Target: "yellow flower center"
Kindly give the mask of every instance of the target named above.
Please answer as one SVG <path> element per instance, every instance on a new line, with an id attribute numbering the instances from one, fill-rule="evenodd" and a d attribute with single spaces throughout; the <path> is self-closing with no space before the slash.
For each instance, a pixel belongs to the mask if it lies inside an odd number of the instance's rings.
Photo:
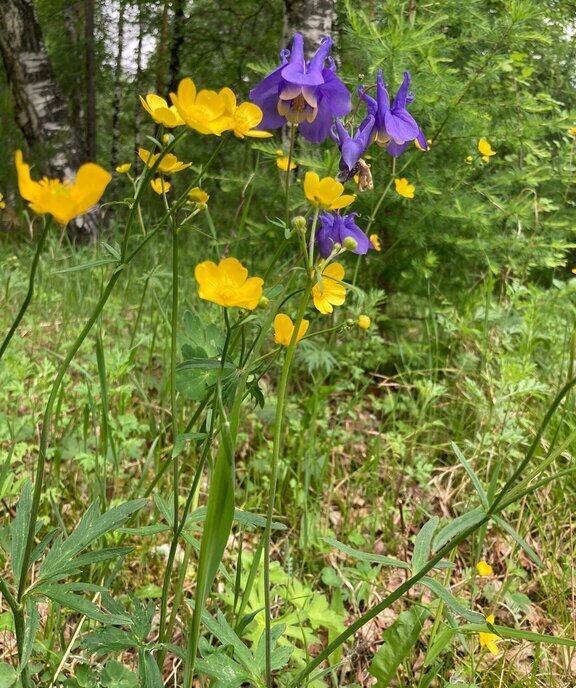
<path id="1" fill-rule="evenodd" d="M 43 189 L 47 191 L 53 196 L 70 196 L 69 184 L 68 180 L 63 182 L 57 179 L 50 179 L 45 177 L 38 182 Z"/>

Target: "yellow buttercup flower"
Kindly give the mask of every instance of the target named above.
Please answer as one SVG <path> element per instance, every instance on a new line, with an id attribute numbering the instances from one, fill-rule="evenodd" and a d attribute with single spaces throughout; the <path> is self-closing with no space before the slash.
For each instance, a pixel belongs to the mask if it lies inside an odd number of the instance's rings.
<path id="1" fill-rule="evenodd" d="M 405 177 L 400 179 L 395 179 L 395 189 L 398 194 L 406 198 L 414 199 L 415 186 L 409 182 Z"/>
<path id="2" fill-rule="evenodd" d="M 0 210 L 3 209 L 5 209 L 6 205 L 3 199 L 4 199 L 3 194 L 0 193 Z"/>
<path id="3" fill-rule="evenodd" d="M 289 171 L 288 170 L 288 157 L 281 157 L 277 158 L 276 163 L 279 169 L 285 172 Z M 290 171 L 294 170 L 296 168 L 296 164 L 294 162 L 290 161 Z"/>
<path id="4" fill-rule="evenodd" d="M 170 97 L 173 104 L 186 125 L 198 132 L 207 135 L 212 134 L 219 135 L 231 127 L 230 118 L 226 111 L 227 101 L 225 96 L 210 90 L 202 90 L 197 92 L 194 82 L 189 78 L 185 78 L 180 83 L 177 90 L 177 94 L 171 93 Z"/>
<path id="5" fill-rule="evenodd" d="M 131 170 L 132 164 L 133 163 L 126 163 L 121 165 L 120 165 L 115 168 L 116 172 L 120 174 L 124 174 Z"/>
<path id="6" fill-rule="evenodd" d="M 484 577 L 492 575 L 493 571 L 492 566 L 483 560 L 477 563 L 476 568 L 477 572 L 480 576 Z"/>
<path id="7" fill-rule="evenodd" d="M 357 321 L 357 325 L 361 328 L 364 329 L 368 329 L 371 325 L 371 320 L 369 316 L 365 315 L 360 315 Z"/>
<path id="8" fill-rule="evenodd" d="M 481 155 L 488 158 L 496 154 L 496 153 L 492 148 L 489 142 L 485 138 L 481 138 L 478 143 L 478 150 Z"/>
<path id="9" fill-rule="evenodd" d="M 339 306 L 344 303 L 346 295 L 346 290 L 344 285 L 340 283 L 346 274 L 344 268 L 340 263 L 332 262 L 322 272 L 322 276 L 321 285 L 318 281 L 312 289 L 312 294 L 314 306 L 323 314 L 329 314 L 333 312 L 333 306 Z"/>
<path id="10" fill-rule="evenodd" d="M 237 307 L 252 310 L 257 307 L 262 295 L 263 280 L 259 277 L 248 277 L 248 270 L 236 258 L 230 257 L 224 259 L 217 265 L 211 261 L 204 261 L 196 266 L 194 276 L 199 285 L 199 298 L 213 302 L 225 307 Z"/>
<path id="11" fill-rule="evenodd" d="M 369 238 L 372 245 L 377 252 L 381 252 L 382 248 L 381 249 L 381 244 L 379 236 L 376 234 L 371 234 Z"/>
<path id="12" fill-rule="evenodd" d="M 171 184 L 165 180 L 158 178 L 151 179 L 150 184 L 152 188 L 157 194 L 162 195 L 162 193 L 166 193 L 171 189 Z"/>
<path id="13" fill-rule="evenodd" d="M 205 207 L 210 197 L 208 193 L 198 187 L 195 187 L 188 192 L 188 198 L 190 202 L 195 203 L 201 207 Z"/>
<path id="14" fill-rule="evenodd" d="M 226 87 L 222 89 L 219 94 L 224 100 L 226 105 L 226 114 L 229 118 L 228 129 L 232 130 L 238 138 L 250 137 L 255 138 L 267 138 L 273 135 L 269 132 L 254 129 L 261 123 L 263 116 L 263 112 L 255 103 L 245 102 L 237 106 L 236 96 L 232 90 Z"/>
<path id="15" fill-rule="evenodd" d="M 570 127 L 572 128 L 568 129 L 568 134 L 576 137 L 576 126 L 574 127 Z"/>
<path id="16" fill-rule="evenodd" d="M 74 218 L 85 213 L 100 200 L 112 176 L 98 164 L 88 163 L 81 166 L 78 171 L 74 182 L 62 181 L 58 179 L 49 179 L 45 177 L 38 182 L 31 180 L 29 165 L 23 162 L 22 152 L 18 149 L 15 154 L 15 163 L 17 172 L 19 192 L 24 199 L 28 201 L 32 210 L 39 214 L 48 213 L 52 215 L 58 223 L 65 225 Z"/>
<path id="17" fill-rule="evenodd" d="M 174 154 L 169 153 L 164 155 L 163 155 L 156 169 L 165 174 L 172 174 L 181 171 L 190 167 L 191 163 L 186 163 L 180 162 Z M 156 162 L 162 153 L 154 154 L 140 147 L 138 154 L 141 160 L 149 167 L 153 167 Z"/>
<path id="18" fill-rule="evenodd" d="M 331 177 L 327 177 L 320 180 L 319 175 L 314 172 L 307 172 L 304 181 L 304 191 L 307 199 L 315 206 L 324 210 L 334 210 L 344 208 L 354 202 L 356 196 L 343 194 L 344 186 Z"/>
<path id="19" fill-rule="evenodd" d="M 290 345 L 294 330 L 294 323 L 288 315 L 279 312 L 275 317 L 274 322 L 274 339 L 277 344 L 287 347 Z M 298 333 L 296 337 L 296 344 L 304 337 L 309 327 L 309 320 L 303 319 L 299 327 Z"/>
<path id="20" fill-rule="evenodd" d="M 165 99 L 155 94 L 148 94 L 145 98 L 138 96 L 143 107 L 157 124 L 163 125 L 169 128 L 173 128 L 185 124 L 174 106 L 169 106 Z"/>
<path id="21" fill-rule="evenodd" d="M 480 647 L 486 647 L 492 655 L 497 655 L 499 651 L 497 644 L 497 642 L 501 637 L 493 633 L 487 632 L 478 632 Z M 486 619 L 487 622 L 494 625 L 495 619 L 494 615 L 489 615 Z"/>

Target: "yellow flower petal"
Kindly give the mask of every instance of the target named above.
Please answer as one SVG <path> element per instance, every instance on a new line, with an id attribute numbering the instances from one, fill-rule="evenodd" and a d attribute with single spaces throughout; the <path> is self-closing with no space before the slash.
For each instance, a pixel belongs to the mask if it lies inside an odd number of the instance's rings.
<path id="1" fill-rule="evenodd" d="M 132 164 L 130 163 L 126 163 L 121 165 L 120 165 L 115 168 L 116 172 L 120 174 L 124 174 L 130 171 Z"/>
<path id="2" fill-rule="evenodd" d="M 288 315 L 279 312 L 275 317 L 274 322 L 274 338 L 276 343 L 286 347 L 290 345 L 294 330 L 294 323 Z M 309 326 L 309 320 L 303 319 L 300 325 L 296 339 L 296 345 L 305 335 Z"/>
<path id="3" fill-rule="evenodd" d="M 381 244 L 379 236 L 376 234 L 371 234 L 369 238 L 372 245 L 377 252 L 381 252 Z"/>
<path id="4" fill-rule="evenodd" d="M 165 180 L 161 178 L 155 178 L 149 181 L 152 188 L 157 194 L 162 195 L 162 193 L 166 193 L 170 190 L 171 184 Z"/>
<path id="5" fill-rule="evenodd" d="M 492 148 L 489 142 L 485 138 L 481 138 L 478 143 L 478 149 L 479 153 L 483 156 L 489 157 L 495 155 L 496 153 Z"/>
<path id="6" fill-rule="evenodd" d="M 479 643 L 481 647 L 486 647 L 491 654 L 496 655 L 500 652 L 496 642 L 500 640 L 500 636 L 493 633 L 487 632 L 479 632 L 478 635 L 479 639 Z M 495 621 L 494 615 L 490 615 L 486 618 L 486 622 L 493 625 Z"/>
<path id="7" fill-rule="evenodd" d="M 88 163 L 81 166 L 73 182 L 44 178 L 39 182 L 32 181 L 30 174 L 30 167 L 23 160 L 22 153 L 18 150 L 15 155 L 15 161 L 17 173 L 19 190 L 23 198 L 28 201 L 32 210 L 39 214 L 49 213 L 61 224 L 66 224 L 74 218 L 84 214 L 99 201 L 111 179 L 111 175 L 101 167 L 93 163 Z"/>
<path id="8" fill-rule="evenodd" d="M 325 210 L 333 210 L 346 207 L 352 203 L 356 197 L 353 195 L 342 195 L 344 189 L 343 185 L 331 177 L 326 177 L 321 180 L 316 172 L 307 172 L 304 181 L 304 191 L 307 199 L 315 206 Z"/>
<path id="9" fill-rule="evenodd" d="M 276 163 L 279 169 L 285 172 L 288 170 L 288 157 L 280 157 L 276 159 Z M 296 168 L 296 164 L 294 162 L 290 161 L 290 170 L 294 170 Z"/>
<path id="10" fill-rule="evenodd" d="M 343 280 L 345 273 L 344 267 L 341 264 L 333 262 L 328 265 L 322 272 L 322 276 L 321 283 L 317 281 L 312 290 L 312 295 L 314 306 L 323 314 L 328 314 L 333 312 L 333 306 L 338 306 L 344 303 L 346 296 L 346 289 L 344 285 L 339 283 Z"/>
<path id="11" fill-rule="evenodd" d="M 236 258 L 230 257 L 220 261 L 219 265 L 215 265 L 212 261 L 205 261 L 197 265 L 195 269 L 195 278 L 199 285 L 199 297 L 226 307 L 238 307 L 253 310 L 258 306 L 262 293 L 263 280 L 258 277 L 248 277 L 248 271 Z"/>
<path id="12" fill-rule="evenodd" d="M 205 206 L 210 198 L 209 194 L 198 187 L 195 187 L 188 192 L 188 197 L 190 201 L 199 205 Z"/>
<path id="13" fill-rule="evenodd" d="M 395 189 L 398 194 L 404 197 L 409 198 L 414 198 L 415 186 L 409 182 L 405 177 L 400 179 L 395 179 Z"/>
<path id="14" fill-rule="evenodd" d="M 476 563 L 476 570 L 479 575 L 484 577 L 492 575 L 493 571 L 492 566 L 483 560 Z"/>

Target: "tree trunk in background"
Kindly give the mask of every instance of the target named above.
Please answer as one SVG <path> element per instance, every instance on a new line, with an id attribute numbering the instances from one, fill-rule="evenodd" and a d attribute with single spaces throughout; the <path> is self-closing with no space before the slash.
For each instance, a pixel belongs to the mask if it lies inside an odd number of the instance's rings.
<path id="1" fill-rule="evenodd" d="M 80 37 L 80 32 L 82 25 L 81 17 L 78 11 L 78 3 L 74 0 L 65 0 L 62 10 L 65 30 L 68 36 L 68 40 L 71 48 L 75 54 L 79 54 L 82 48 L 83 42 Z M 68 95 L 68 99 L 70 106 L 71 125 L 74 131 L 79 133 L 84 130 L 85 120 L 85 109 L 83 99 L 82 77 L 78 74 L 79 78 L 74 78 L 74 85 Z"/>
<path id="2" fill-rule="evenodd" d="M 300 33 L 304 36 L 305 49 L 307 57 L 314 53 L 322 37 L 331 35 L 336 18 L 336 0 L 283 0 L 284 8 L 284 38 L 282 46 L 287 47 L 295 33 Z"/>
<path id="3" fill-rule="evenodd" d="M 77 134 L 72 128 L 67 104 L 53 71 L 44 43 L 42 33 L 31 0 L 0 0 L 0 48 L 13 100 L 16 120 L 30 147 L 42 148 L 46 174 L 70 180 L 75 176 L 77 168 L 83 160 L 83 153 Z M 96 209 L 69 224 L 74 238 L 91 238 L 95 236 L 98 228 L 100 212 Z"/>
<path id="4" fill-rule="evenodd" d="M 157 62 L 156 85 L 156 94 L 163 96 L 164 92 L 164 66 L 166 49 L 167 37 L 169 6 L 169 0 L 164 0 L 160 31 L 159 41 L 157 51 Z"/>
<path id="5" fill-rule="evenodd" d="M 138 12 L 138 37 L 136 59 L 136 66 L 135 87 L 136 95 L 145 95 L 142 91 L 142 54 L 143 40 L 145 29 L 144 22 L 143 3 L 140 1 Z M 137 151 L 140 146 L 140 132 L 142 120 L 142 115 L 143 109 L 138 99 L 135 100 L 134 135 L 134 150 Z"/>
<path id="6" fill-rule="evenodd" d="M 114 169 L 119 163 L 118 159 L 120 136 L 120 112 L 122 97 L 122 60 L 123 54 L 124 32 L 125 3 L 121 1 L 119 7 L 119 12 L 117 30 L 117 51 L 115 71 L 115 78 L 113 104 L 112 127 L 111 165 Z"/>
<path id="7" fill-rule="evenodd" d="M 94 17 L 95 11 L 94 0 L 85 0 L 84 5 L 84 26 L 85 48 L 85 67 L 86 89 L 86 123 L 85 130 L 86 134 L 85 145 L 86 152 L 88 159 L 92 160 L 96 158 L 97 144 L 96 92 L 95 36 L 94 38 Z"/>
<path id="8" fill-rule="evenodd" d="M 169 70 L 169 92 L 176 92 L 178 84 L 179 78 L 181 58 L 181 50 L 184 40 L 184 28 L 185 24 L 184 11 L 185 0 L 174 0 L 174 11 L 172 25 L 172 35 L 170 59 Z"/>

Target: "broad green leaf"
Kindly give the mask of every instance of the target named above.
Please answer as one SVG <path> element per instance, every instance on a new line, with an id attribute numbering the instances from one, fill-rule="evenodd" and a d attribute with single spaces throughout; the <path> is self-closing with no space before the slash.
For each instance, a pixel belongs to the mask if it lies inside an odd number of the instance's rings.
<path id="1" fill-rule="evenodd" d="M 450 443 L 456 456 L 466 471 L 475 489 L 479 496 L 482 505 L 484 509 L 488 509 L 488 499 L 480 481 L 467 460 L 457 445 L 453 442 Z"/>
<path id="2" fill-rule="evenodd" d="M 396 567 L 404 569 L 410 569 L 409 565 L 404 562 L 386 556 L 364 552 L 357 550 L 346 545 L 333 538 L 323 537 L 322 540 L 342 552 L 361 561 L 388 566 Z"/>
<path id="3" fill-rule="evenodd" d="M 251 680 L 252 676 L 240 665 L 232 658 L 226 655 L 224 651 L 218 651 L 209 655 L 206 660 L 202 659 L 197 659 L 196 666 L 199 672 L 219 682 L 218 684 L 226 688 L 239 688 L 247 682 L 253 685 Z"/>
<path id="4" fill-rule="evenodd" d="M 75 529 L 63 542 L 56 541 L 41 565 L 39 572 L 40 578 L 46 579 L 67 571 L 74 571 L 78 565 L 85 565 L 96 561 L 89 557 L 98 553 L 92 553 L 79 564 L 75 560 L 80 553 L 90 545 L 107 533 L 117 529 L 127 518 L 147 504 L 147 499 L 139 499 L 126 502 L 110 509 L 103 514 L 99 514 L 99 507 L 97 503 L 91 504 Z"/>
<path id="5" fill-rule="evenodd" d="M 18 679 L 18 675 L 15 669 L 10 665 L 6 663 L 0 663 L 0 688 L 12 688 L 16 683 Z"/>
<path id="6" fill-rule="evenodd" d="M 95 604 L 91 601 L 79 595 L 74 594 L 68 586 L 55 584 L 42 587 L 42 594 L 62 606 L 84 615 L 89 618 L 107 625 L 129 625 L 132 619 L 126 615 L 112 614 L 104 612 Z"/>
<path id="7" fill-rule="evenodd" d="M 458 629 L 446 627 L 443 630 L 437 633 L 430 647 L 429 647 L 425 657 L 424 666 L 427 667 L 434 663 L 435 660 L 451 642 Z"/>
<path id="8" fill-rule="evenodd" d="M 456 597 L 439 582 L 437 580 L 424 576 L 420 582 L 433 592 L 433 593 L 447 604 L 455 613 L 472 623 L 483 623 L 484 617 L 480 614 L 469 609 L 459 602 Z"/>
<path id="9" fill-rule="evenodd" d="M 137 641 L 131 634 L 124 630 L 110 626 L 109 627 L 99 628 L 83 637 L 81 645 L 88 650 L 90 654 L 103 655 L 112 652 L 119 653 L 137 646 Z"/>
<path id="10" fill-rule="evenodd" d="M 204 613 L 202 617 L 203 623 L 206 627 L 219 641 L 224 646 L 232 646 L 235 659 L 241 663 L 247 670 L 252 671 L 254 664 L 254 656 L 228 623 L 222 612 L 218 611 L 215 618 L 208 613 Z"/>
<path id="11" fill-rule="evenodd" d="M 142 664 L 143 666 L 143 684 L 144 688 L 163 688 L 164 684 L 158 665 L 150 651 L 143 650 L 143 655 L 144 655 Z"/>
<path id="12" fill-rule="evenodd" d="M 34 643 L 40 624 L 40 619 L 37 606 L 35 600 L 30 597 L 25 601 L 26 617 L 24 637 L 22 647 L 22 654 L 20 660 L 20 672 L 24 666 L 26 666 L 30 658 Z"/>
<path id="13" fill-rule="evenodd" d="M 278 643 L 286 628 L 284 624 L 280 623 L 272 626 L 270 633 L 271 639 L 271 667 L 273 671 L 278 671 L 284 668 L 288 662 L 295 648 L 291 645 L 285 646 L 279 646 Z M 258 643 L 254 656 L 254 658 L 261 674 L 264 673 L 266 664 L 265 649 L 266 645 L 265 640 L 266 636 L 263 630 Z"/>
<path id="14" fill-rule="evenodd" d="M 26 543 L 28 528 L 30 521 L 32 497 L 32 486 L 30 482 L 26 481 L 23 486 L 18 503 L 15 516 L 10 526 L 11 538 L 11 558 L 13 575 L 15 581 L 19 581 L 20 578 Z"/>
<path id="15" fill-rule="evenodd" d="M 477 508 L 454 519 L 439 531 L 434 540 L 433 547 L 433 551 L 438 551 L 447 543 L 467 530 L 479 524 L 484 520 L 486 515 L 482 509 Z"/>
<path id="16" fill-rule="evenodd" d="M 434 516 L 425 523 L 416 537 L 412 559 L 412 572 L 416 573 L 425 566 L 428 561 L 433 537 L 439 523 L 439 518 Z"/>
<path id="17" fill-rule="evenodd" d="M 499 516 L 494 515 L 493 520 L 514 539 L 516 543 L 520 546 L 531 560 L 538 566 L 542 568 L 544 567 L 544 563 L 533 549 L 512 526 Z"/>
<path id="18" fill-rule="evenodd" d="M 100 676 L 100 683 L 105 688 L 135 688 L 138 684 L 138 679 L 137 675 L 124 666 L 119 662 L 115 660 L 108 660 Z"/>
<path id="19" fill-rule="evenodd" d="M 383 644 L 374 657 L 369 668 L 369 673 L 377 679 L 377 688 L 386 688 L 394 678 L 400 664 L 410 653 L 419 638 L 425 619 L 429 616 L 429 611 L 422 607 L 415 606 L 399 615 L 392 625 L 383 632 Z"/>

